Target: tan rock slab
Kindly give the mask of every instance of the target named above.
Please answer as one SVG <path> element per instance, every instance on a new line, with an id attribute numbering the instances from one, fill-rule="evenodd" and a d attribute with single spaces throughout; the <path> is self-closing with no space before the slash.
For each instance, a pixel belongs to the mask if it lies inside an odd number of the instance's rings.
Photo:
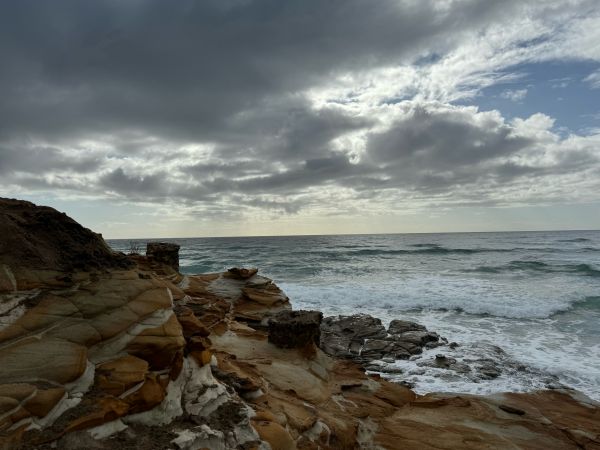
<path id="1" fill-rule="evenodd" d="M 297 448 L 295 442 L 285 428 L 275 422 L 259 421 L 252 421 L 252 424 L 262 440 L 268 442 L 272 449 L 283 450 L 294 450 Z"/>
<path id="2" fill-rule="evenodd" d="M 33 415 L 39 417 L 43 417 L 47 415 L 65 395 L 65 389 L 61 387 L 56 388 L 38 390 L 34 396 L 26 402 L 23 405 L 26 410 Z"/>
<path id="3" fill-rule="evenodd" d="M 64 384 L 75 380 L 83 374 L 86 368 L 87 360 L 87 351 L 86 347 L 59 339 L 50 338 L 42 340 L 31 338 L 26 338 L 10 346 L 0 349 L 0 383 L 14 383 L 40 380 L 46 380 Z"/>
<path id="4" fill-rule="evenodd" d="M 96 368 L 96 384 L 99 388 L 108 393 L 115 396 L 119 396 L 137 384 L 143 382 L 149 369 L 148 362 L 132 355 L 128 355 L 100 365 Z"/>

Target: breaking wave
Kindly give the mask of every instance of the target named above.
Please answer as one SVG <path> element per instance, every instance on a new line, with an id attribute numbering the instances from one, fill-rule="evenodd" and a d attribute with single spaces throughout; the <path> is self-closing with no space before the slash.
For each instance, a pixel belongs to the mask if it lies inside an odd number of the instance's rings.
<path id="1" fill-rule="evenodd" d="M 477 272 L 489 274 L 495 274 L 515 272 L 526 272 L 524 271 L 543 273 L 563 273 L 591 277 L 600 277 L 600 270 L 596 269 L 588 264 L 550 264 L 540 261 L 511 261 L 510 263 L 500 266 L 481 266 L 474 269 L 466 269 L 465 272 Z"/>

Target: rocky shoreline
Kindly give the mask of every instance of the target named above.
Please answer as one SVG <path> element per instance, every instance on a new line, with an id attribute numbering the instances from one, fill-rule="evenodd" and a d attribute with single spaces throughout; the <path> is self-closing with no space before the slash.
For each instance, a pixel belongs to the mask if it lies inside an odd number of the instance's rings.
<path id="1" fill-rule="evenodd" d="M 418 369 L 401 375 L 396 361 L 410 361 L 416 368 L 436 367 L 441 377 L 466 376 L 480 381 L 497 377 L 507 370 L 530 371 L 508 360 L 500 348 L 487 348 L 481 358 L 463 357 L 460 342 L 450 342 L 417 323 L 394 319 L 387 328 L 377 319 L 366 315 L 324 317 L 317 311 L 294 311 L 285 293 L 255 269 L 234 268 L 226 272 L 185 276 L 178 272 L 177 245 L 151 244 L 145 256 L 113 253 L 101 237 L 53 209 L 15 200 L 0 199 L 0 448 L 121 449 L 363 449 L 600 448 L 600 405 L 575 391 L 560 388 L 528 393 L 508 393 L 484 396 L 440 394 L 417 395 L 411 388 L 410 377 L 418 377 Z M 404 384 L 386 381 L 387 376 L 404 378 Z"/>

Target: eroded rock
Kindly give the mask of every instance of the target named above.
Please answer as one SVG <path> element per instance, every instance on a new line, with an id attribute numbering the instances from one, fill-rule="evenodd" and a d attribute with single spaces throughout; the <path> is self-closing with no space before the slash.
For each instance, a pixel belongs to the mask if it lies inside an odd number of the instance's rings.
<path id="1" fill-rule="evenodd" d="M 178 244 L 162 242 L 149 242 L 147 244 L 146 255 L 149 259 L 168 266 L 177 271 L 179 270 L 179 251 L 180 247 Z"/>
<path id="2" fill-rule="evenodd" d="M 284 311 L 279 313 L 274 317 L 269 320 L 268 329 L 268 338 L 269 342 L 281 348 L 301 348 L 313 345 L 319 345 L 320 339 L 320 327 L 322 319 L 322 313 L 318 311 Z"/>
<path id="3" fill-rule="evenodd" d="M 432 348 L 441 344 L 439 334 L 428 331 L 423 325 L 412 322 L 397 320 L 392 321 L 387 331 L 380 320 L 364 314 L 357 315 L 328 317 L 323 320 L 322 327 L 321 348 L 329 354 L 339 357 L 350 358 L 363 363 L 381 359 L 385 360 L 408 359 L 413 355 L 422 353 L 424 348 Z"/>

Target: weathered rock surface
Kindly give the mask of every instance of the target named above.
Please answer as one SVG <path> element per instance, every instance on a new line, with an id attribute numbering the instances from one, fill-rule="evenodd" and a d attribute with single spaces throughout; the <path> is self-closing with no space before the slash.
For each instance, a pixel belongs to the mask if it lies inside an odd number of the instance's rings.
<path id="1" fill-rule="evenodd" d="M 308 346 L 320 345 L 320 327 L 322 319 L 322 313 L 318 311 L 284 311 L 279 313 L 274 317 L 269 320 L 268 331 L 268 341 L 280 348 L 304 348 Z"/>
<path id="2" fill-rule="evenodd" d="M 72 219 L 52 208 L 38 206 L 26 201 L 0 198 L 0 291 L 13 291 L 34 288 L 43 283 L 68 284 L 70 278 L 69 273 L 73 271 L 100 271 L 110 269 L 126 269 L 133 265 L 124 255 L 112 251 L 104 241 L 101 236 L 80 225 Z"/>
<path id="3" fill-rule="evenodd" d="M 249 279 L 258 273 L 258 268 L 241 268 L 235 267 L 229 269 L 225 275 L 226 276 L 243 280 Z"/>
<path id="4" fill-rule="evenodd" d="M 349 358 L 363 363 L 383 359 L 408 359 L 411 355 L 420 354 L 424 348 L 433 348 L 441 344 L 439 334 L 427 331 L 425 327 L 416 323 L 397 320 L 392 321 L 387 331 L 379 319 L 363 314 L 358 315 L 325 317 L 321 326 L 321 348 L 327 353 L 334 356 Z"/>
<path id="5" fill-rule="evenodd" d="M 180 247 L 178 244 L 161 242 L 147 242 L 146 257 L 151 260 L 167 266 L 177 271 L 179 270 L 179 251 Z"/>

